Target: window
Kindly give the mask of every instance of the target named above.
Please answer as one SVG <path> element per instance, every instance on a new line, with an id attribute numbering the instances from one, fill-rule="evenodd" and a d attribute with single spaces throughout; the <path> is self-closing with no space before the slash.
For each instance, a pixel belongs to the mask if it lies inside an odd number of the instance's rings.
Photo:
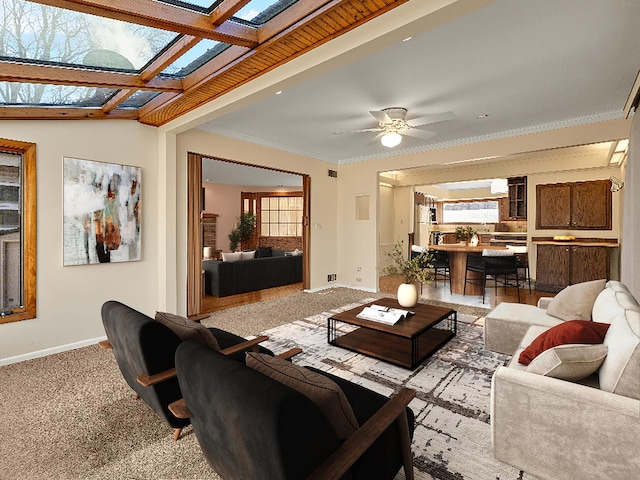
<path id="1" fill-rule="evenodd" d="M 495 223 L 499 222 L 499 201 L 488 200 L 485 201 L 449 202 L 443 202 L 443 223 Z"/>
<path id="2" fill-rule="evenodd" d="M 261 236 L 302 236 L 302 228 L 303 196 L 262 196 L 260 202 L 260 211 L 259 215 Z"/>
<path id="3" fill-rule="evenodd" d="M 4 323 L 32 318 L 36 316 L 35 288 L 36 284 L 36 171 L 35 144 L 10 140 L 0 139 L 0 323 Z"/>

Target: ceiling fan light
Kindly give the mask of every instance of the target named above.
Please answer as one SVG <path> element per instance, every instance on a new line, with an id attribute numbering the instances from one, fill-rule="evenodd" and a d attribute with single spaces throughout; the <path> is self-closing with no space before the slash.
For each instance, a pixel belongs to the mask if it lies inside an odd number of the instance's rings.
<path id="1" fill-rule="evenodd" d="M 395 132 L 388 132 L 381 136 L 381 141 L 382 145 L 389 148 L 393 148 L 401 143 L 402 137 L 399 133 Z"/>

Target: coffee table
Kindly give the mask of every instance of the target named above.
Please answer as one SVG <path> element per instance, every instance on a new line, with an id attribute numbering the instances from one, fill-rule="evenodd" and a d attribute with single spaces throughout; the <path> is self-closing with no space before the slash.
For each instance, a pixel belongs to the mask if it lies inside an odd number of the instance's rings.
<path id="1" fill-rule="evenodd" d="M 328 318 L 328 343 L 389 362 L 410 369 L 414 369 L 457 334 L 457 311 L 448 308 L 419 304 L 409 310 L 416 313 L 393 325 L 359 318 L 357 316 L 365 307 L 373 304 L 403 309 L 395 299 L 383 298 L 350 310 L 335 314 Z M 340 323 L 358 327 L 345 333 L 340 331 Z"/>

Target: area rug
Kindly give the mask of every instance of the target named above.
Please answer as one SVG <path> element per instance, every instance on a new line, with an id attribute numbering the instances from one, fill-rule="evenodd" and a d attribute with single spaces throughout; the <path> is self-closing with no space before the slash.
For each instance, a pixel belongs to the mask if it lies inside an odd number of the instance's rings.
<path id="1" fill-rule="evenodd" d="M 484 317 L 458 315 L 457 335 L 414 371 L 327 344 L 327 319 L 331 314 L 357 307 L 375 299 L 368 299 L 271 329 L 264 332 L 270 339 L 264 345 L 277 353 L 293 347 L 300 347 L 304 352 L 294 358 L 296 364 L 313 366 L 389 396 L 404 386 L 416 390 L 417 394 L 410 405 L 416 416 L 416 426 L 412 446 L 416 477 L 422 479 L 463 480 L 532 480 L 536 478 L 494 459 L 491 450 L 489 409 L 491 378 L 494 371 L 508 360 L 509 356 L 488 351 L 483 348 L 482 332 Z"/>

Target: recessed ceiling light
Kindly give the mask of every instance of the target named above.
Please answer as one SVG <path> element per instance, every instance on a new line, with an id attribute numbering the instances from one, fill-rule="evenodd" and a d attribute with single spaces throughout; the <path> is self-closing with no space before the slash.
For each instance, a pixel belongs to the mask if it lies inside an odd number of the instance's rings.
<path id="1" fill-rule="evenodd" d="M 282 93 L 281 89 L 280 91 L 278 91 L 274 94 L 279 95 Z"/>
<path id="2" fill-rule="evenodd" d="M 410 36 L 404 39 L 403 38 L 403 42 L 406 42 L 412 39 L 412 36 Z"/>
<path id="3" fill-rule="evenodd" d="M 487 114 L 480 114 L 475 118 L 479 119 L 483 119 L 488 118 L 489 115 Z"/>

